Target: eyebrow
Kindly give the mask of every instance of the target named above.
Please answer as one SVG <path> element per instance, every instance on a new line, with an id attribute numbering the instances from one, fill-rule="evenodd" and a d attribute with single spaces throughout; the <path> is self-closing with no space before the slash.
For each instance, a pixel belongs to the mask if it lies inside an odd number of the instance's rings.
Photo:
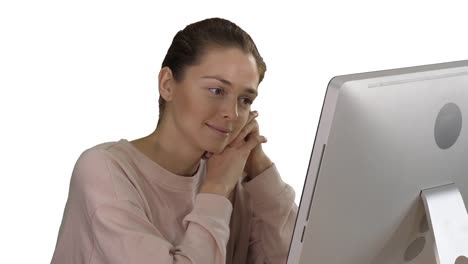
<path id="1" fill-rule="evenodd" d="M 218 76 L 203 76 L 200 78 L 207 79 L 214 79 L 219 81 L 227 85 L 232 86 L 232 83 L 229 81 L 222 78 Z M 248 87 L 244 90 L 244 91 L 248 93 L 252 94 L 256 96 L 258 95 L 258 93 L 255 89 Z"/>

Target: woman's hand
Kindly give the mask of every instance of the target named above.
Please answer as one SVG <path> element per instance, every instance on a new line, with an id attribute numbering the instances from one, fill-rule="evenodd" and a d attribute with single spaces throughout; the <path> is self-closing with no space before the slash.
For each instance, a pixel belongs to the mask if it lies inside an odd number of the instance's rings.
<path id="1" fill-rule="evenodd" d="M 261 143 L 267 143 L 266 137 L 260 136 L 258 123 L 255 119 L 259 114 L 255 111 L 250 113 L 249 118 L 246 124 L 235 139 L 219 154 L 205 153 L 203 158 L 208 159 L 207 164 L 207 176 L 199 192 L 204 192 L 220 194 L 227 197 L 232 190 L 245 170 L 250 180 L 272 165 L 271 161 L 262 150 Z"/>
<path id="2" fill-rule="evenodd" d="M 261 144 L 258 144 L 251 152 L 248 158 L 244 169 L 249 179 L 252 179 L 271 166 L 272 162 L 264 152 L 262 148 Z M 240 145 L 244 141 L 251 137 L 258 138 L 256 137 L 261 137 L 265 140 L 260 143 L 266 143 L 267 139 L 259 134 L 259 127 L 258 123 L 255 118 L 259 115 L 257 111 L 250 112 L 249 118 L 247 123 L 236 138 L 230 145 L 235 146 Z"/>
<path id="3" fill-rule="evenodd" d="M 242 175 L 247 162 L 252 162 L 251 153 L 262 143 L 266 143 L 266 138 L 258 134 L 258 125 L 255 120 L 256 114 L 250 113 L 248 122 L 233 141 L 219 154 L 206 153 L 204 157 L 208 159 L 207 164 L 207 173 L 203 183 L 200 189 L 200 193 L 213 193 L 222 195 L 228 197 Z M 250 133 L 256 127 L 257 133 Z"/>

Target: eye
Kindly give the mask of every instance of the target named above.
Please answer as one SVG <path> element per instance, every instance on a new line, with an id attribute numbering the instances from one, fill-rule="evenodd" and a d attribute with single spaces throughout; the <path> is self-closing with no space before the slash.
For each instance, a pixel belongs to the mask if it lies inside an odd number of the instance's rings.
<path id="1" fill-rule="evenodd" d="M 224 91 L 220 88 L 209 88 L 208 90 L 212 93 L 216 95 L 221 95 L 223 92 Z"/>
<path id="2" fill-rule="evenodd" d="M 250 98 L 244 97 L 245 98 L 241 98 L 241 102 L 245 104 L 251 105 L 253 102 Z"/>

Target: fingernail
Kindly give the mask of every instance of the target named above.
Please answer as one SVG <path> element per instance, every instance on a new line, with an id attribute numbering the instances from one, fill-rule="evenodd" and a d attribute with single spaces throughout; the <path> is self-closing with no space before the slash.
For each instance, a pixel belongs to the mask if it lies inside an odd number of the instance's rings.
<path id="1" fill-rule="evenodd" d="M 259 112 L 258 114 L 258 111 L 253 111 L 254 116 L 258 116 Z"/>

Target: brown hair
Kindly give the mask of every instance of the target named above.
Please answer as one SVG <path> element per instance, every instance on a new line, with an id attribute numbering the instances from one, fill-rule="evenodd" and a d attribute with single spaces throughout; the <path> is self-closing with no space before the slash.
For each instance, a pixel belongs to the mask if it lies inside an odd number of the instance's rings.
<path id="1" fill-rule="evenodd" d="M 184 72 L 187 67 L 199 63 L 200 59 L 209 46 L 219 46 L 229 48 L 233 47 L 238 48 L 247 53 L 252 54 L 256 61 L 259 74 L 259 83 L 263 80 L 266 69 L 266 65 L 258 51 L 254 42 L 248 33 L 232 22 L 221 18 L 211 18 L 202 20 L 189 25 L 175 35 L 172 42 L 162 63 L 162 67 L 169 67 L 171 70 L 176 81 L 184 79 Z M 159 99 L 159 110 L 160 120 L 164 110 L 166 101 L 160 96 Z"/>

